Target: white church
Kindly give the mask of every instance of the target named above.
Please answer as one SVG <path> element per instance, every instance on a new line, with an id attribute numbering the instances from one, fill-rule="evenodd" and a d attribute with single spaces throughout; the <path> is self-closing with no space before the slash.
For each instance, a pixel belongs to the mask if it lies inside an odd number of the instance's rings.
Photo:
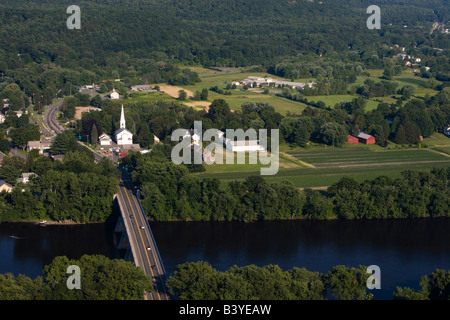
<path id="1" fill-rule="evenodd" d="M 120 127 L 115 133 L 115 139 L 117 144 L 120 145 L 132 145 L 133 143 L 133 134 L 129 131 L 126 128 L 125 118 L 123 104 L 122 107 L 120 121 Z"/>

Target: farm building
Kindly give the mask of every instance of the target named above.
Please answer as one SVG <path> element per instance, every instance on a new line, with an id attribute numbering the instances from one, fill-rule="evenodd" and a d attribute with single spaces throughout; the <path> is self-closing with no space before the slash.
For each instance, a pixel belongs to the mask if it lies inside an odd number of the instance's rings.
<path id="1" fill-rule="evenodd" d="M 358 140 L 360 143 L 367 144 L 375 144 L 376 141 L 374 137 L 370 135 L 364 133 L 360 133 L 358 136 Z"/>
<path id="2" fill-rule="evenodd" d="M 261 151 L 265 151 L 264 147 L 260 145 L 258 140 L 245 140 L 235 141 L 228 139 L 224 139 L 226 148 L 227 149 L 234 152 L 240 152 Z"/>
<path id="3" fill-rule="evenodd" d="M 311 88 L 314 83 L 315 82 L 306 83 L 294 82 L 278 80 L 273 79 L 269 77 L 265 77 L 249 76 L 241 82 L 242 85 L 246 85 L 249 87 L 253 87 L 254 83 L 258 86 L 266 86 L 270 85 L 277 86 L 289 86 L 295 89 L 301 89 L 305 87 L 307 85 Z"/>
<path id="4" fill-rule="evenodd" d="M 350 144 L 358 144 L 359 142 L 358 138 L 355 137 L 351 135 L 348 135 L 348 141 L 345 143 Z"/>
<path id="5" fill-rule="evenodd" d="M 151 85 L 134 85 L 136 86 L 131 86 L 131 91 L 150 91 L 152 90 L 150 86 Z"/>

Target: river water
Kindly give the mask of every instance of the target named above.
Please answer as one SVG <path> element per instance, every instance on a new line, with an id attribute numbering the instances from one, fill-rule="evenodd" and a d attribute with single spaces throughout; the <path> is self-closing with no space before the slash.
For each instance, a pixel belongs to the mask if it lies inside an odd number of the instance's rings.
<path id="1" fill-rule="evenodd" d="M 172 274 L 178 265 L 185 262 L 203 260 L 209 262 L 214 268 L 223 271 L 234 265 L 241 266 L 251 264 L 262 266 L 270 264 L 278 264 L 284 271 L 295 267 L 304 267 L 312 271 L 326 272 L 336 265 L 345 265 L 350 267 L 377 265 L 381 268 L 381 290 L 371 290 L 376 299 L 391 299 L 392 293 L 397 286 L 406 286 L 418 289 L 421 276 L 433 272 L 436 268 L 450 270 L 450 219 L 442 219 L 413 219 L 350 221 L 278 221 L 249 223 L 203 222 L 172 222 L 168 223 L 152 222 L 151 226 L 165 266 L 167 273 Z M 0 273 L 26 274 L 32 278 L 42 274 L 43 266 L 50 263 L 55 256 L 65 255 L 76 260 L 84 254 L 102 254 L 111 258 L 118 258 L 118 253 L 114 247 L 114 237 L 113 224 L 98 224 L 63 226 L 43 226 L 21 223 L 0 223 Z"/>

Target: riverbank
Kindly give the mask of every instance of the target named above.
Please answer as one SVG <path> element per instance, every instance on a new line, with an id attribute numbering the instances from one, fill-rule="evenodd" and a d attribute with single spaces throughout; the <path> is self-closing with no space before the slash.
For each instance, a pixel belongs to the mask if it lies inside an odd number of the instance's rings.
<path id="1" fill-rule="evenodd" d="M 258 219 L 253 219 L 244 221 L 242 220 L 208 220 L 178 219 L 174 219 L 166 221 L 160 221 L 150 217 L 147 217 L 148 222 L 183 223 L 210 222 L 231 223 L 241 222 L 247 224 L 265 222 L 276 222 L 299 221 L 371 221 L 381 220 L 383 221 L 394 220 L 423 220 L 450 219 L 450 216 L 435 216 L 435 217 L 427 215 L 428 216 L 416 217 L 390 217 L 368 218 L 364 217 L 360 218 L 345 219 L 337 216 L 333 216 L 322 218 L 300 217 L 296 217 L 277 219 L 266 219 L 262 220 Z M 48 220 L 40 221 L 36 220 L 32 221 L 28 220 L 16 220 L 12 221 L 0 221 L 0 223 L 22 223 L 40 225 L 44 226 L 49 225 L 55 226 L 82 225 L 88 225 L 103 224 L 107 221 L 80 222 L 76 222 L 71 220 L 55 221 L 46 221 Z"/>
<path id="2" fill-rule="evenodd" d="M 47 225 L 59 225 L 63 226 L 72 225 L 83 225 L 102 224 L 106 222 L 104 221 L 88 222 L 77 222 L 70 220 L 57 221 L 45 220 L 15 220 L 11 221 L 0 221 L 0 225 L 2 223 L 17 223 L 30 224 L 46 226 Z"/>

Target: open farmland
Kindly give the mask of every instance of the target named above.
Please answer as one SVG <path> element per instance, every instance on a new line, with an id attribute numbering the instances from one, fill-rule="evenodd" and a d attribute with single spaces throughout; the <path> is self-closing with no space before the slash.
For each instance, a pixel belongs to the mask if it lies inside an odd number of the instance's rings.
<path id="1" fill-rule="evenodd" d="M 427 149 L 414 149 L 392 150 L 375 151 L 369 148 L 359 146 L 355 148 L 328 148 L 316 150 L 287 151 L 287 155 L 313 167 L 298 166 L 291 168 L 285 168 L 281 166 L 277 175 L 264 177 L 270 182 L 275 182 L 281 180 L 286 180 L 290 181 L 299 188 L 312 187 L 326 187 L 338 181 L 344 176 L 352 177 L 360 182 L 380 176 L 387 176 L 393 178 L 400 177 L 401 172 L 408 169 L 423 170 L 450 166 L 450 157 Z M 232 171 L 234 166 L 227 166 L 227 170 L 221 171 L 216 167 L 210 172 L 207 165 L 206 172 L 198 175 L 205 177 L 215 177 L 225 182 L 235 180 L 241 180 L 252 175 L 260 175 L 259 171 L 244 166 L 236 167 L 236 171 Z"/>

